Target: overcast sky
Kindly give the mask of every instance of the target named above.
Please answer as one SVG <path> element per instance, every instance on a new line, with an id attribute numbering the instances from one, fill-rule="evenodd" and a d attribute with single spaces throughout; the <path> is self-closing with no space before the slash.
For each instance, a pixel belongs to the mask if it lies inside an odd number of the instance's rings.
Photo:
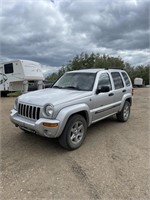
<path id="1" fill-rule="evenodd" d="M 1 28 L 0 33 L 1 51 L 0 60 L 3 61 L 10 59 L 26 59 L 39 62 L 43 65 L 57 67 L 64 65 L 77 54 L 84 52 L 93 52 L 103 54 L 108 54 L 112 56 L 120 56 L 124 60 L 128 62 L 133 66 L 137 65 L 150 63 L 149 36 L 150 38 L 150 0 L 1 0 L 0 20 Z"/>

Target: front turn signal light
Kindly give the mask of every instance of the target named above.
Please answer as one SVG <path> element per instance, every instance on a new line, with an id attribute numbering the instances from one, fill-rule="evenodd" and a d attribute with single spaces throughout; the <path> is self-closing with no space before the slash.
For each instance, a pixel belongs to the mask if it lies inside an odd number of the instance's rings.
<path id="1" fill-rule="evenodd" d="M 48 123 L 44 122 L 43 125 L 43 126 L 50 127 L 57 127 L 58 125 L 58 123 Z"/>

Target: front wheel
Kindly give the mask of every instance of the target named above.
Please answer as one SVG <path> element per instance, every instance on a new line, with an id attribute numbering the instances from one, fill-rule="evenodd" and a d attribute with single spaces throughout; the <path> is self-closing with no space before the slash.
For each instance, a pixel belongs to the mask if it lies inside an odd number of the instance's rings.
<path id="1" fill-rule="evenodd" d="M 83 142 L 85 138 L 87 130 L 87 124 L 84 118 L 80 115 L 73 115 L 68 121 L 65 128 L 63 132 L 59 138 L 59 142 L 61 146 L 69 150 L 73 150 L 79 148 Z"/>
<path id="2" fill-rule="evenodd" d="M 125 122 L 127 121 L 130 115 L 130 108 L 131 106 L 129 102 L 127 101 L 126 100 L 122 109 L 119 113 L 116 114 L 116 116 L 118 120 L 118 121 Z"/>

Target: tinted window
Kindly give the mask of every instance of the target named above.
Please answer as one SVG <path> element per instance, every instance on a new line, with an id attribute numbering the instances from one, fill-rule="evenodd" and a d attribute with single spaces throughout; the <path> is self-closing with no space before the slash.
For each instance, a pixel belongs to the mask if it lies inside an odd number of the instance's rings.
<path id="1" fill-rule="evenodd" d="M 111 73 L 114 83 L 115 89 L 123 88 L 124 87 L 123 82 L 121 76 L 119 72 L 113 72 Z"/>
<path id="2" fill-rule="evenodd" d="M 122 72 L 122 75 L 126 84 L 126 86 L 130 86 L 131 84 L 129 79 L 126 73 L 124 72 Z"/>
<path id="3" fill-rule="evenodd" d="M 11 63 L 7 64 L 4 65 L 5 74 L 13 73 L 13 64 Z"/>
<path id="4" fill-rule="evenodd" d="M 108 73 L 102 73 L 99 78 L 98 87 L 99 88 L 101 88 L 103 86 L 109 86 L 110 90 L 112 89 L 110 79 Z"/>

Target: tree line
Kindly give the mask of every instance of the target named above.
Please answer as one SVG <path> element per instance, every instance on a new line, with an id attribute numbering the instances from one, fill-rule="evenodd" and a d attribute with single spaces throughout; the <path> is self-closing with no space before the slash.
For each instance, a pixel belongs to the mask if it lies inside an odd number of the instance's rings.
<path id="1" fill-rule="evenodd" d="M 109 68 L 122 69 L 126 71 L 129 75 L 131 79 L 132 83 L 134 83 L 134 79 L 138 77 L 139 78 L 143 78 L 145 85 L 149 85 L 150 83 L 149 79 L 150 75 L 149 73 L 150 65 L 150 64 L 146 65 L 147 66 L 141 65 L 134 67 L 133 67 L 128 63 L 124 61 L 123 61 L 121 57 L 115 57 L 107 55 L 100 55 L 98 52 L 97 54 L 91 53 L 92 54 L 84 53 L 79 54 L 81 55 L 77 55 L 71 60 L 70 60 L 66 66 L 62 66 L 60 70 L 56 73 L 52 73 L 51 75 L 47 77 L 47 80 L 53 82 L 56 80 L 66 72 L 69 71 L 82 69 L 93 68 Z"/>

